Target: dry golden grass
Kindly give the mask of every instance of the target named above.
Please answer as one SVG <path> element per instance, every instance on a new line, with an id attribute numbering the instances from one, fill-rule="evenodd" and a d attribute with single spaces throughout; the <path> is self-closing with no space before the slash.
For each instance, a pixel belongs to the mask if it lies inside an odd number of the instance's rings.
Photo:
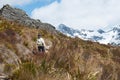
<path id="1" fill-rule="evenodd" d="M 11 50 L 15 52 L 20 58 L 21 62 L 18 67 L 16 64 L 11 64 L 16 66 L 15 67 L 15 68 L 12 72 L 11 70 L 11 75 L 10 75 L 13 80 L 62 80 L 60 79 L 65 80 L 120 80 L 120 47 L 115 47 L 92 42 L 90 41 L 84 41 L 78 38 L 73 38 L 75 39 L 66 36 L 60 33 L 56 34 L 52 34 L 44 30 L 30 28 L 17 24 L 16 23 L 7 21 L 1 18 L 0 19 L 0 40 L 1 40 L 0 44 L 4 44 L 6 46 Z M 52 44 L 52 46 L 46 54 L 42 56 L 38 55 L 34 55 L 33 56 L 32 51 L 35 47 L 36 48 L 36 42 L 37 37 L 36 37 L 38 33 L 41 33 L 44 39 L 45 38 L 46 40 L 50 40 Z M 17 47 L 16 49 L 16 44 L 18 44 L 18 43 L 24 46 L 32 52 L 29 55 L 26 55 L 20 56 L 20 54 L 25 54 L 17 52 L 19 51 Z"/>

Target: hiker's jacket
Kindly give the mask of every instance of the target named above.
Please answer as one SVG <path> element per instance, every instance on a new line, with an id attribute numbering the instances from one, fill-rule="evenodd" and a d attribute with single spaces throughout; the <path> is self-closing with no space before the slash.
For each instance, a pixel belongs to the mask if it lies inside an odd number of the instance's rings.
<path id="1" fill-rule="evenodd" d="M 37 45 L 40 46 L 44 46 L 45 48 L 45 43 L 43 38 L 39 38 L 38 40 L 37 38 Z"/>

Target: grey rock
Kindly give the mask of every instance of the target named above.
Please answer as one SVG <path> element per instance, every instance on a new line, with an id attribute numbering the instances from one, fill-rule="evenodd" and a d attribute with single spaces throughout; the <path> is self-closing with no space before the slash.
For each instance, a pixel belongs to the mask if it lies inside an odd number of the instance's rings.
<path id="1" fill-rule="evenodd" d="M 40 20 L 36 20 L 29 17 L 24 11 L 20 9 L 14 8 L 7 4 L 8 5 L 4 5 L 0 10 L 0 16 L 1 16 L 8 20 L 17 22 L 18 23 L 29 27 L 34 28 L 43 29 L 48 31 L 52 33 L 56 33 L 57 31 L 55 28 L 55 27 L 50 24 L 46 23 L 42 23 Z"/>
<path id="2" fill-rule="evenodd" d="M 1 61 L 1 65 L 2 63 L 13 64 L 17 64 L 18 66 L 19 62 L 18 64 L 19 58 L 14 52 L 9 49 L 4 45 L 0 45 L 0 51 L 1 59 L 4 61 Z"/>

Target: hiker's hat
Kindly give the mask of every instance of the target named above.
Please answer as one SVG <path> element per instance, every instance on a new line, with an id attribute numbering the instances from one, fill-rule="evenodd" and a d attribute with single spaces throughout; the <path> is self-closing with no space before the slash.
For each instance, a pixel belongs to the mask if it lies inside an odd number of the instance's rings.
<path id="1" fill-rule="evenodd" d="M 42 35 L 38 34 L 39 37 Z"/>

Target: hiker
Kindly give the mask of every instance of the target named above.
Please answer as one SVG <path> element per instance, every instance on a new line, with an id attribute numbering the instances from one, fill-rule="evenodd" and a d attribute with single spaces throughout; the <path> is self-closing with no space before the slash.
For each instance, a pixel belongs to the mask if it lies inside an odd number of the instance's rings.
<path id="1" fill-rule="evenodd" d="M 38 51 L 44 53 L 45 51 L 45 44 L 44 39 L 40 36 L 42 35 L 38 34 L 37 44 L 38 46 Z"/>

